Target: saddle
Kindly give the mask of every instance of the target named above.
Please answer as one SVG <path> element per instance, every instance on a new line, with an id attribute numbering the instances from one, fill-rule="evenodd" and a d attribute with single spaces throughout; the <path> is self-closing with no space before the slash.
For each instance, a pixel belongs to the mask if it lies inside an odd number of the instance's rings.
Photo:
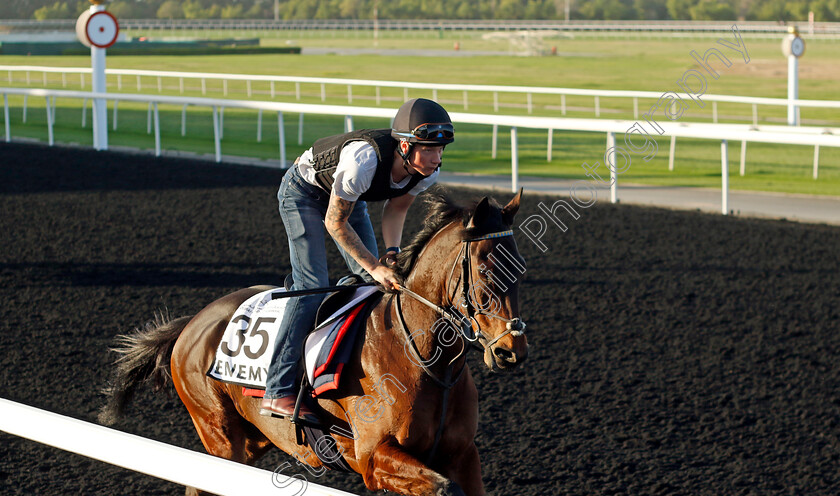
<path id="1" fill-rule="evenodd" d="M 226 328 L 216 352 L 216 357 L 207 375 L 219 381 L 240 385 L 249 390 L 246 394 L 261 396 L 264 389 L 272 353 L 288 299 L 282 297 L 287 288 L 276 288 L 255 295 L 243 302 L 233 315 Z M 330 294 L 322 303 L 317 313 L 315 328 L 310 332 L 305 341 L 310 343 L 304 356 L 320 358 L 322 362 L 308 368 L 318 373 L 310 376 L 311 382 L 315 382 L 316 376 L 324 372 L 336 371 L 336 383 L 341 369 L 330 368 L 326 362 L 334 363 L 337 358 L 348 358 L 349 354 L 342 346 L 346 345 L 351 351 L 355 332 L 364 323 L 369 312 L 361 310 L 369 305 L 379 291 L 374 286 L 352 287 Z M 339 285 L 356 284 L 362 280 L 357 276 L 349 276 L 339 281 Z M 327 346 L 321 354 L 312 351 L 312 343 Z M 285 286 L 291 286 L 288 277 Z"/>
<path id="2" fill-rule="evenodd" d="M 311 332 L 318 328 L 322 323 L 332 316 L 338 313 L 349 303 L 353 300 L 356 293 L 355 288 L 350 288 L 329 294 L 322 302 L 317 311 L 315 325 Z M 357 274 L 351 274 L 340 279 L 337 283 L 338 286 L 346 285 L 349 286 L 364 283 L 364 279 Z"/>

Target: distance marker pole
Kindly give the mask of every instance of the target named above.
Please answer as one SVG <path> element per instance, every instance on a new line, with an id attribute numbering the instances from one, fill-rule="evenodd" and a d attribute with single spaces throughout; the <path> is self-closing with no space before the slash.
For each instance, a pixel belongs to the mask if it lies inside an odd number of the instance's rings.
<path id="1" fill-rule="evenodd" d="M 105 99 L 94 99 L 93 104 L 94 149 L 98 150 L 108 150 L 107 110 L 107 104 Z M 93 92 L 98 93 L 103 93 L 107 92 L 105 71 L 106 67 L 106 49 L 91 45 L 92 81 Z M 105 6 L 100 4 L 90 6 L 91 14 L 105 10 Z"/>

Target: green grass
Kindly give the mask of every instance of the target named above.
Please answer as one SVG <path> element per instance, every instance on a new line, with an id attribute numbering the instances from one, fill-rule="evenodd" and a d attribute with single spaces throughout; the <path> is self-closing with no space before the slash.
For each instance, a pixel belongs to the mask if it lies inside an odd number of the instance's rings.
<path id="1" fill-rule="evenodd" d="M 715 45 L 715 37 L 671 40 L 631 39 L 558 38 L 544 40 L 543 47 L 557 46 L 560 57 L 485 56 L 432 58 L 383 55 L 259 55 L 168 57 L 117 56 L 108 58 L 108 68 L 288 75 L 435 82 L 642 90 L 660 92 L 676 90 L 676 80 L 695 64 L 688 51 L 703 52 Z M 730 143 L 731 188 L 840 196 L 840 149 L 823 147 L 820 151 L 820 178 L 812 180 L 813 147 L 748 144 L 746 177 L 739 177 L 740 143 Z M 635 183 L 720 187 L 720 147 L 717 141 L 680 139 L 677 143 L 675 171 L 668 171 L 669 138 L 660 138 L 657 156 L 648 162 L 634 154 L 631 168 L 620 180 Z M 582 163 L 603 162 L 605 135 L 598 133 L 555 132 L 552 162 L 546 162 L 546 131 L 519 129 L 520 174 L 583 179 Z M 786 96 L 786 64 L 777 42 L 744 38 L 751 59 L 748 65 L 734 51 L 722 49 L 732 60 L 732 67 L 719 66 L 720 79 L 709 79 L 707 93 L 777 97 Z M 506 129 L 500 129 L 498 158 L 490 157 L 490 133 L 487 126 L 459 125 L 457 142 L 446 151 L 446 168 L 453 171 L 510 174 L 510 141 Z M 800 98 L 840 100 L 836 79 L 840 78 L 840 42 L 810 41 L 801 63 Z M 256 143 L 256 111 L 226 111 L 223 154 L 275 158 L 279 157 L 276 118 L 266 113 L 263 143 Z M 213 153 L 210 110 L 190 108 L 187 137 L 180 137 L 180 108 L 161 106 L 164 149 Z M 507 50 L 508 41 L 482 40 L 480 35 L 416 33 L 402 37 L 384 31 L 377 44 L 382 48 L 452 49 L 453 41 L 459 41 L 462 50 Z M 119 131 L 110 133 L 111 145 L 154 148 L 153 138 L 146 134 L 145 107 L 120 104 Z M 262 44 L 317 46 L 373 47 L 372 37 L 358 34 L 335 33 L 335 37 L 302 33 L 280 33 Z M 285 116 L 288 159 L 294 157 L 318 137 L 343 130 L 340 118 L 307 116 L 304 146 L 297 145 L 297 115 Z M 20 123 L 22 98 L 10 97 L 13 136 L 46 140 L 46 121 L 41 99 L 31 99 L 27 125 Z M 80 129 L 80 104 L 75 101 L 58 101 L 56 141 L 91 144 L 90 129 Z M 0 65 L 89 66 L 89 57 L 0 57 Z M 633 119 L 631 100 L 601 98 L 601 118 Z M 752 121 L 752 108 L 748 105 L 718 104 L 719 121 L 747 123 Z M 535 94 L 533 115 L 560 116 L 560 97 Z M 567 97 L 567 117 L 594 117 L 593 98 Z M 840 126 L 837 112 L 802 108 L 803 123 Z M 525 95 L 500 94 L 500 113 L 527 115 Z M 492 94 L 469 93 L 468 112 L 494 113 Z M 44 87 L 41 73 L 32 73 L 29 85 L 20 73 L 10 84 L 5 73 L 0 73 L 0 85 Z M 375 106 L 375 88 L 353 87 L 353 105 Z M 783 123 L 786 109 L 759 106 L 760 123 Z M 452 111 L 464 111 L 462 92 L 438 92 L 438 98 Z M 395 109 L 405 98 L 402 89 L 381 89 L 382 105 Z M 711 104 L 702 109 L 694 107 L 680 120 L 711 123 Z M 320 85 L 301 85 L 302 103 L 321 103 Z M 328 86 L 326 103 L 347 104 L 347 87 Z M 295 101 L 295 85 L 277 83 L 275 101 Z M 135 78 L 122 78 L 122 90 L 118 90 L 116 77 L 109 77 L 110 91 L 137 92 Z M 245 82 L 228 82 L 228 98 L 247 99 Z M 251 99 L 270 100 L 269 83 L 253 83 Z M 222 81 L 207 81 L 207 97 L 223 97 Z M 149 77 L 141 79 L 143 93 L 158 93 L 157 79 Z M 177 80 L 163 80 L 162 94 L 181 94 Z M 386 121 L 356 119 L 356 128 L 388 126 Z M 186 95 L 202 96 L 199 81 L 186 81 Z M 49 75 L 46 87 L 63 88 L 59 75 Z M 432 97 L 431 91 L 410 91 L 409 97 Z M 79 89 L 79 79 L 71 76 L 67 89 Z M 254 33 L 218 33 L 220 37 L 248 36 Z M 653 102 L 641 100 L 639 105 L 642 112 Z"/>

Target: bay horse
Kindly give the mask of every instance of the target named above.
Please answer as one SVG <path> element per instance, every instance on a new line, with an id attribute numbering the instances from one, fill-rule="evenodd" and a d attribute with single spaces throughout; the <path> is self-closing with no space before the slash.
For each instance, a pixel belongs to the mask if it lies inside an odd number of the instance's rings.
<path id="1" fill-rule="evenodd" d="M 399 256 L 396 271 L 403 279 L 402 290 L 384 295 L 371 312 L 360 341 L 343 373 L 339 394 L 317 397 L 318 413 L 326 425 L 342 426 L 353 436 L 335 436 L 336 447 L 352 470 L 360 474 L 369 490 L 386 490 L 405 495 L 474 496 L 484 495 L 479 454 L 474 441 L 478 425 L 478 393 L 465 358 L 471 344 L 483 350 L 485 365 L 493 371 L 509 371 L 526 359 L 528 347 L 520 315 L 517 274 L 524 273 L 524 263 L 510 229 L 521 202 L 522 190 L 504 208 L 485 197 L 472 208 L 463 208 L 441 194 L 432 196 L 423 228 Z M 194 316 L 172 320 L 157 318 L 132 334 L 120 337 L 115 378 L 108 390 L 109 402 L 100 412 L 100 422 L 110 425 L 120 416 L 138 386 L 152 380 L 159 389 L 170 379 L 189 413 L 204 446 L 209 454 L 252 465 L 274 445 L 315 469 L 324 465 L 313 450 L 298 443 L 295 423 L 260 415 L 259 398 L 244 396 L 242 387 L 220 382 L 207 376 L 227 323 L 243 301 L 272 286 L 257 286 L 233 292 L 209 304 Z M 200 494 L 195 488 L 187 488 L 187 494 Z"/>

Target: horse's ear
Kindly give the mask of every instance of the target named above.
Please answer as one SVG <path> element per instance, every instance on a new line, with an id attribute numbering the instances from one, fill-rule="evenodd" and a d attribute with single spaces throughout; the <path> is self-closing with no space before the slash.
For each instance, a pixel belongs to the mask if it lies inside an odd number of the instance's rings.
<path id="1" fill-rule="evenodd" d="M 476 206 L 467 227 L 477 227 L 482 225 L 486 221 L 491 210 L 489 201 L 488 197 L 483 197 Z"/>
<path id="2" fill-rule="evenodd" d="M 502 213 L 503 221 L 508 225 L 513 225 L 514 218 L 519 209 L 523 192 L 523 188 L 520 188 L 519 192 L 515 195 L 513 199 L 502 209 Z"/>

